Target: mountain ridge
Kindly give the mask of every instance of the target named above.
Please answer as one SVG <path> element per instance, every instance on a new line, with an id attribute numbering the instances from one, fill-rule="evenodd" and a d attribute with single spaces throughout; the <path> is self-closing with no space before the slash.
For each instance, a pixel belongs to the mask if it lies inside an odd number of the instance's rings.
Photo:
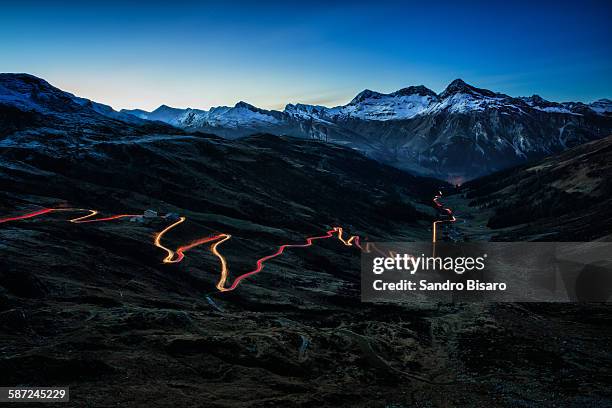
<path id="1" fill-rule="evenodd" d="M 501 93 L 497 93 L 487 89 L 474 87 L 459 78 L 452 81 L 443 91 L 438 94 L 424 85 L 413 85 L 391 92 L 387 93 L 366 89 L 360 92 L 352 99 L 347 104 L 330 107 L 322 105 L 313 105 L 301 103 L 288 103 L 283 111 L 259 108 L 244 101 L 238 101 L 234 107 L 243 106 L 248 106 L 264 112 L 287 113 L 295 110 L 296 107 L 304 108 L 307 107 L 311 110 L 318 111 L 327 110 L 331 111 L 370 100 L 381 99 L 385 97 L 398 97 L 414 95 L 436 97 L 440 99 L 444 99 L 456 94 L 466 94 L 474 96 L 483 96 L 493 98 L 508 98 L 525 101 L 536 97 L 538 101 L 545 104 L 552 104 L 570 107 L 578 105 L 589 107 L 597 114 L 601 114 L 612 113 L 612 100 L 603 97 L 588 104 L 581 102 L 559 102 L 549 101 L 535 94 L 529 97 L 518 96 L 514 97 Z M 142 112 L 150 114 L 162 108 L 169 108 L 179 111 L 184 111 L 207 112 L 219 108 L 226 108 L 226 106 L 218 106 L 212 107 L 208 110 L 193 108 L 173 108 L 166 105 L 162 105 L 151 112 L 138 109 L 121 109 L 120 112 L 124 112 L 129 114 Z M 371 120 L 392 120 L 395 118 L 388 118 L 381 117 L 377 118 L 368 118 Z M 406 119 L 404 117 L 394 119 Z M 572 111 L 568 107 L 567 111 Z"/>
<path id="2" fill-rule="evenodd" d="M 175 132 L 202 132 L 232 139 L 260 133 L 321 140 L 355 149 L 378 161 L 418 174 L 435 177 L 458 183 L 559 152 L 571 147 L 612 134 L 612 102 L 603 98 L 588 105 L 580 102 L 552 103 L 536 95 L 529 97 L 515 97 L 472 86 L 459 79 L 453 81 L 439 95 L 422 85 L 408 87 L 386 94 L 369 90 L 362 91 L 347 104 L 331 108 L 318 105 L 288 104 L 283 111 L 261 109 L 241 100 L 233 106 L 221 106 L 203 110 L 189 108 L 181 109 L 163 105 L 151 112 L 140 110 L 115 111 L 109 106 L 78 97 L 51 86 L 48 82 L 27 74 L 1 74 L 0 79 L 0 109 L 15 109 L 19 112 L 5 115 L 21 125 L 8 124 L 3 132 L 11 132 L 28 122 L 19 115 L 43 115 L 30 120 L 43 125 L 55 119 L 57 128 L 90 126 L 113 127 L 119 123 L 127 123 L 134 132 L 137 128 L 172 126 Z"/>

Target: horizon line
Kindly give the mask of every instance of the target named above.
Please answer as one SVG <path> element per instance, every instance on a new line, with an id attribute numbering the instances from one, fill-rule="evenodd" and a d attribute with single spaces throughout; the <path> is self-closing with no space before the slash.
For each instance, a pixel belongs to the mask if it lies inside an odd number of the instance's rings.
<path id="1" fill-rule="evenodd" d="M 156 107 L 150 110 L 138 107 L 122 107 L 118 108 L 113 104 L 101 101 L 97 99 L 91 99 L 87 96 L 77 91 L 68 90 L 59 86 L 53 84 L 43 77 L 26 72 L 1 72 L 0 74 L 17 75 L 28 75 L 39 79 L 60 90 L 71 94 L 75 96 L 106 105 L 118 112 L 125 110 L 140 110 L 144 112 L 150 113 L 164 106 L 172 109 L 187 110 L 209 111 L 214 108 L 231 108 L 241 103 L 244 103 L 259 109 L 271 111 L 277 111 L 282 112 L 289 105 L 301 105 L 318 106 L 328 108 L 333 108 L 347 105 L 360 94 L 366 91 L 374 92 L 386 96 L 401 90 L 413 87 L 423 87 L 433 92 L 439 96 L 455 81 L 460 81 L 473 88 L 487 90 L 499 95 L 505 95 L 514 98 L 520 98 L 538 96 L 546 101 L 560 104 L 574 102 L 579 102 L 588 105 L 598 101 L 611 100 L 610 97 L 599 98 L 588 101 L 580 100 L 557 101 L 544 98 L 537 93 L 533 93 L 530 95 L 513 96 L 505 93 L 475 86 L 461 78 L 456 78 L 448 83 L 442 91 L 438 92 L 423 84 L 403 86 L 388 92 L 373 90 L 369 88 L 365 88 L 355 94 L 349 101 L 345 103 L 326 105 L 318 103 L 296 102 L 287 102 L 283 104 L 276 104 L 275 107 L 267 108 L 263 108 L 241 99 L 232 105 L 218 104 L 220 105 L 211 105 L 206 108 L 188 106 L 184 107 L 171 106 L 163 102 Z"/>

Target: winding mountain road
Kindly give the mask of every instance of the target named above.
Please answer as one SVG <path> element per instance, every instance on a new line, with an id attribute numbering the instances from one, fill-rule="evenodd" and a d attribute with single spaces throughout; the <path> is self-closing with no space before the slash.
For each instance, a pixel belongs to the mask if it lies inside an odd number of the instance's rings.
<path id="1" fill-rule="evenodd" d="M 304 248 L 312 246 L 316 240 L 328 239 L 335 236 L 346 246 L 354 246 L 362 250 L 359 237 L 354 235 L 344 239 L 342 227 L 334 227 L 327 231 L 325 235 L 307 237 L 303 244 L 283 244 L 273 253 L 258 259 L 254 269 L 236 277 L 229 287 L 226 286 L 229 276 L 229 270 L 226 258 L 219 252 L 219 246 L 230 239 L 231 235 L 223 233 L 201 238 L 181 246 L 174 250 L 162 244 L 163 237 L 167 233 L 186 221 L 186 217 L 182 217 L 154 235 L 153 245 L 166 252 L 166 256 L 161 262 L 168 264 L 179 263 L 185 258 L 185 252 L 202 245 L 212 243 L 210 250 L 219 260 L 221 268 L 220 275 L 216 288 L 221 292 L 234 291 L 243 280 L 262 271 L 266 262 L 283 254 L 286 249 L 293 248 Z M 8 222 L 28 219 L 55 212 L 88 212 L 87 215 L 66 220 L 72 223 L 86 223 L 110 221 L 141 216 L 137 214 L 121 214 L 98 218 L 91 218 L 99 214 L 99 210 L 76 208 L 46 208 L 17 216 L 0 218 L 0 224 Z M 370 251 L 369 242 L 364 251 Z"/>
<path id="2" fill-rule="evenodd" d="M 231 235 L 224 233 L 203 237 L 178 247 L 174 250 L 161 243 L 165 235 L 186 221 L 187 217 L 178 217 L 180 218 L 154 235 L 153 245 L 163 250 L 166 254 L 162 261 L 166 264 L 180 263 L 185 257 L 186 252 L 201 245 L 210 244 L 210 250 L 220 262 L 220 276 L 216 285 L 217 291 L 226 292 L 235 290 L 243 280 L 259 273 L 264 269 L 266 262 L 282 255 L 286 249 L 297 248 L 306 248 L 313 245 L 314 241 L 328 239 L 335 237 L 345 246 L 354 247 L 365 253 L 375 251 L 383 256 L 394 255 L 385 253 L 376 247 L 374 243 L 366 242 L 363 246 L 359 236 L 353 235 L 345 239 L 343 227 L 334 227 L 322 235 L 307 237 L 304 243 L 289 243 L 280 245 L 274 253 L 257 259 L 255 268 L 245 273 L 238 275 L 229 286 L 227 286 L 230 273 L 227 260 L 221 253 L 219 249 L 220 245 L 231 239 Z M 112 221 L 126 218 L 143 217 L 138 214 L 120 214 L 98 218 L 93 218 L 101 213 L 97 210 L 78 208 L 44 208 L 39 210 L 16 216 L 0 218 L 0 224 L 8 222 L 24 220 L 55 212 L 87 212 L 88 214 L 66 220 L 74 224 Z M 435 245 L 437 239 L 437 224 L 456 221 L 452 209 L 444 207 L 438 200 L 443 196 L 441 191 L 432 200 L 439 210 L 447 215 L 449 219 L 433 221 L 432 241 Z"/>

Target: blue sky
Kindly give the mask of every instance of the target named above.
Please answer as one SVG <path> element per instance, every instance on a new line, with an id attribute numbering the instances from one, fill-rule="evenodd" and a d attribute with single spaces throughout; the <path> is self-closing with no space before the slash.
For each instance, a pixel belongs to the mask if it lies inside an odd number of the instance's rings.
<path id="1" fill-rule="evenodd" d="M 282 108 L 286 103 L 343 104 L 364 88 L 387 92 L 420 83 L 438 92 L 458 76 L 471 84 L 516 96 L 538 94 L 547 99 L 590 101 L 612 95 L 612 1 L 531 1 L 527 2 L 463 1 L 392 2 L 381 0 L 366 2 L 263 2 L 189 2 L 177 0 L 164 2 L 43 2 L 25 1 L 3 6 L 0 15 L 0 72 L 27 72 L 44 78 L 62 89 L 120 108 L 154 108 L 163 103 L 173 106 L 205 108 L 221 105 L 232 105 L 241 99 L 263 108 Z"/>

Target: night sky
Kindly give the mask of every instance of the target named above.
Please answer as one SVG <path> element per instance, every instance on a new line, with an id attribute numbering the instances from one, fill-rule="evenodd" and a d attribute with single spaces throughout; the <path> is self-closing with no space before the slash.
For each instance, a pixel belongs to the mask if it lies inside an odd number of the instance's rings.
<path id="1" fill-rule="evenodd" d="M 538 2 L 451 1 L 403 2 L 372 1 L 368 2 L 238 2 L 150 2 L 128 5 L 122 2 L 21 2 L 3 6 L 0 15 L 0 72 L 26 72 L 45 78 L 54 85 L 79 95 L 120 108 L 152 109 L 162 104 L 180 107 L 206 108 L 221 105 L 233 105 L 241 99 L 263 108 L 282 108 L 285 104 L 298 102 L 331 106 L 345 103 L 364 88 L 385 92 L 420 83 L 439 93 L 452 80 L 459 77 L 471 84 L 516 96 L 540 95 L 554 101 L 589 101 L 612 96 L 612 1 Z"/>

